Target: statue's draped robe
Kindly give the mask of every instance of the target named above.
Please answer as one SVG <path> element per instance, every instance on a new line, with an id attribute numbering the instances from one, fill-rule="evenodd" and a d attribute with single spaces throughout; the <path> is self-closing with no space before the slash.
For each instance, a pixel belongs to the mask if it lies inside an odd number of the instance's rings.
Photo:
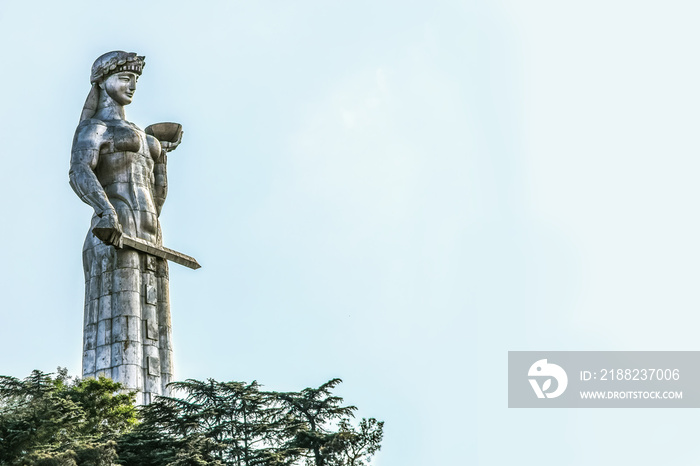
<path id="1" fill-rule="evenodd" d="M 167 261 L 154 256 L 127 248 L 119 249 L 104 243 L 93 234 L 92 230 L 110 205 L 116 212 L 124 234 L 161 246 L 162 238 L 158 217 L 166 194 L 165 156 L 157 142 L 134 125 L 126 122 L 104 122 L 97 120 L 86 120 L 78 127 L 73 146 L 70 177 L 71 185 L 81 198 L 96 210 L 83 247 L 85 286 L 83 377 L 106 376 L 137 392 L 137 404 L 147 404 L 157 395 L 168 394 L 166 385 L 172 381 L 173 369 Z"/>

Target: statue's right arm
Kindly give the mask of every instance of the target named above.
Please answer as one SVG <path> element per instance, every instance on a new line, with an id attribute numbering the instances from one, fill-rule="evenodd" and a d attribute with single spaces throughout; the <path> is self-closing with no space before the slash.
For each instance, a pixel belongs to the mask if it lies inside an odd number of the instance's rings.
<path id="1" fill-rule="evenodd" d="M 100 218 L 106 213 L 116 213 L 94 172 L 99 160 L 100 147 L 106 142 L 105 135 L 107 128 L 101 121 L 92 119 L 83 121 L 76 130 L 73 142 L 69 175 L 70 185 L 81 200 L 92 207 Z"/>
<path id="2" fill-rule="evenodd" d="M 73 143 L 69 176 L 71 186 L 78 196 L 95 210 L 96 216 L 101 217 L 91 232 L 106 244 L 122 248 L 122 229 L 116 212 L 108 198 L 94 171 L 98 164 L 100 149 L 107 141 L 107 127 L 103 122 L 93 119 L 82 121 L 76 130 Z"/>

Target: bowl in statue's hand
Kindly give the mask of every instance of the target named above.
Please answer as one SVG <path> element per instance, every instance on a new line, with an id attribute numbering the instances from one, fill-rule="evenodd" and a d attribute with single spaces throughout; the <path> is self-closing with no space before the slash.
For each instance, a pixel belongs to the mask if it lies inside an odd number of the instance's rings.
<path id="1" fill-rule="evenodd" d="M 182 125 L 178 123 L 168 122 L 163 122 L 150 125 L 144 129 L 145 133 L 156 137 L 159 141 L 178 142 L 182 133 Z"/>

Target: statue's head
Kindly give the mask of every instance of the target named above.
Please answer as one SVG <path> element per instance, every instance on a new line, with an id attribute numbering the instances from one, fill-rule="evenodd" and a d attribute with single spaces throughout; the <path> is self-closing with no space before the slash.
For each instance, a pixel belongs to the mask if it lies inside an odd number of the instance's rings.
<path id="1" fill-rule="evenodd" d="M 144 56 L 139 56 L 135 53 L 131 53 L 122 51 L 113 51 L 104 54 L 97 58 L 93 65 L 90 80 L 92 84 L 99 84 L 112 75 L 122 72 L 130 72 L 140 76 L 146 61 Z"/>
<path id="2" fill-rule="evenodd" d="M 103 54 L 93 63 L 90 80 L 92 87 L 83 107 L 81 115 L 81 121 L 91 118 L 95 115 L 100 101 L 107 96 L 119 104 L 124 105 L 131 103 L 135 87 L 136 79 L 140 76 L 145 65 L 145 57 L 132 53 L 121 51 L 114 51 Z M 100 97 L 102 91 L 103 98 Z"/>

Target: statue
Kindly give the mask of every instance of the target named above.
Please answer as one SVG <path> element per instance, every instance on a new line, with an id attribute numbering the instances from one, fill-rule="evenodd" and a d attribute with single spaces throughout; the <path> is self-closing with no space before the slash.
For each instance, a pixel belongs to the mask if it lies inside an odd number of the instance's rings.
<path id="1" fill-rule="evenodd" d="M 73 141 L 69 177 L 71 186 L 80 199 L 95 210 L 83 249 L 85 293 L 83 352 L 83 377 L 106 376 L 137 392 L 137 404 L 147 404 L 157 395 L 169 395 L 168 385 L 173 377 L 172 337 L 169 296 L 168 259 L 196 269 L 200 266 L 193 258 L 163 247 L 159 216 L 167 195 L 167 154 L 179 146 L 182 136 L 182 127 L 175 123 L 161 123 L 147 127 L 145 131 L 125 119 L 124 107 L 132 102 L 137 82 L 145 64 L 145 57 L 121 51 L 113 51 L 100 56 L 92 66 L 91 81 L 92 87 L 85 103 Z"/>

